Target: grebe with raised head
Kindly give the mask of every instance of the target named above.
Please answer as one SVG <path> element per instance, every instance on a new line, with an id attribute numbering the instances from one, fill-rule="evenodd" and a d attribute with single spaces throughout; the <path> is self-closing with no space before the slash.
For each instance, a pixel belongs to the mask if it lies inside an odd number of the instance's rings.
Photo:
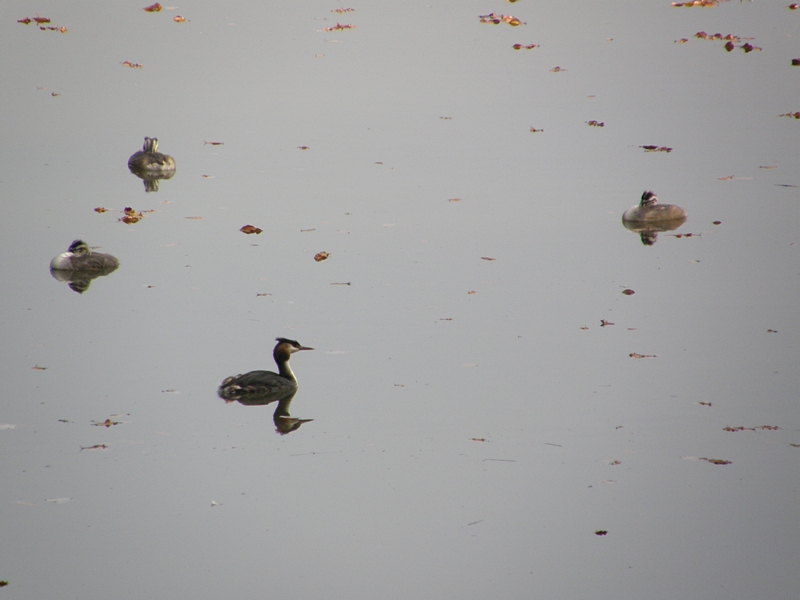
<path id="1" fill-rule="evenodd" d="M 74 240 L 69 247 L 68 251 L 53 258 L 50 264 L 50 269 L 60 271 L 90 271 L 111 270 L 116 269 L 119 265 L 118 259 L 110 255 L 99 253 L 93 253 L 88 245 L 83 240 Z"/>
<path id="2" fill-rule="evenodd" d="M 633 207 L 625 211 L 622 217 L 622 221 L 637 222 L 674 221 L 681 219 L 686 219 L 687 215 L 686 211 L 677 205 L 665 204 L 658 204 L 658 199 L 653 191 L 645 191 L 642 195 L 640 204 Z"/>
<path id="3" fill-rule="evenodd" d="M 276 338 L 277 344 L 273 351 L 273 357 L 278 367 L 278 373 L 262 370 L 258 370 L 226 378 L 219 387 L 218 394 L 226 400 L 236 399 L 242 396 L 258 396 L 270 394 L 283 390 L 297 388 L 297 380 L 289 365 L 291 354 L 304 350 L 313 350 L 313 348 L 303 346 L 296 341 L 284 338 Z"/>
<path id="4" fill-rule="evenodd" d="M 169 172 L 174 171 L 176 167 L 174 159 L 170 156 L 157 151 L 158 147 L 158 138 L 153 138 L 145 137 L 142 150 L 136 152 L 128 159 L 128 166 L 131 171 L 150 172 Z"/>

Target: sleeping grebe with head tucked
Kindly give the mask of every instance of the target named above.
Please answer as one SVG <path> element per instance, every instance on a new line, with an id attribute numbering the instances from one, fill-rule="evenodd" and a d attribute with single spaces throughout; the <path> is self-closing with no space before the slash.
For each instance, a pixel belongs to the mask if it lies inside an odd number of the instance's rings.
<path id="1" fill-rule="evenodd" d="M 154 173 L 170 172 L 174 171 L 176 167 L 174 159 L 170 156 L 157 151 L 158 147 L 158 138 L 153 138 L 145 137 L 143 148 L 132 155 L 129 159 L 128 166 L 131 171 L 136 171 Z"/>
<path id="2" fill-rule="evenodd" d="M 59 255 L 51 260 L 50 267 L 51 270 L 65 271 L 92 271 L 111 270 L 116 269 L 119 265 L 118 259 L 110 255 L 99 253 L 94 253 L 84 241 L 75 239 L 69 247 L 68 251 Z"/>
<path id="3" fill-rule="evenodd" d="M 663 204 L 659 204 L 656 195 L 651 191 L 645 191 L 642 195 L 640 204 L 633 207 L 625 211 L 622 217 L 622 221 L 637 222 L 676 221 L 682 219 L 686 219 L 687 215 L 686 211 L 677 205 Z"/>

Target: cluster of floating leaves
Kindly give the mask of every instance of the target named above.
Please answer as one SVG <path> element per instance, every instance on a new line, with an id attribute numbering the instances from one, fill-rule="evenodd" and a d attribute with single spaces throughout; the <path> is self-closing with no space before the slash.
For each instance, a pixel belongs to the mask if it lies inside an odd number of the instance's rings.
<path id="1" fill-rule="evenodd" d="M 539 44 L 532 44 L 524 45 L 522 44 L 516 43 L 511 47 L 516 50 L 525 49 L 529 49 L 528 50 L 540 47 Z"/>
<path id="2" fill-rule="evenodd" d="M 596 120 L 591 120 L 586 122 L 589 126 L 598 127 L 604 127 L 604 122 L 599 122 Z"/>
<path id="3" fill-rule="evenodd" d="M 507 23 L 512 26 L 518 26 L 524 23 L 517 18 L 511 15 L 505 15 L 492 12 L 487 15 L 480 15 L 479 18 L 481 23 L 499 24 L 503 22 Z"/>
<path id="4" fill-rule="evenodd" d="M 29 25 L 32 23 L 36 23 L 42 31 L 48 30 L 53 31 L 58 31 L 62 33 L 66 33 L 68 28 L 60 26 L 45 25 L 51 23 L 51 19 L 46 17 L 41 17 L 37 14 L 34 18 L 27 17 L 23 19 L 18 19 L 17 22 L 25 25 Z"/>
<path id="5" fill-rule="evenodd" d="M 357 26 L 350 24 L 341 24 L 337 22 L 335 26 L 327 27 L 323 28 L 323 30 L 328 32 L 333 31 L 338 31 L 351 29 L 355 29 Z"/>
<path id="6" fill-rule="evenodd" d="M 780 117 L 788 117 L 796 119 L 800 119 L 800 111 L 797 111 L 799 112 L 781 114 Z"/>
<path id="7" fill-rule="evenodd" d="M 122 65 L 131 68 L 142 69 L 143 65 L 139 63 L 133 63 L 129 61 L 125 61 L 121 63 Z"/>
<path id="8" fill-rule="evenodd" d="M 118 220 L 127 224 L 134 224 L 143 218 L 145 213 L 155 212 L 153 209 L 139 212 L 130 207 L 125 207 L 122 212 L 124 216 L 118 219 Z M 116 209 L 110 209 L 103 207 L 97 207 L 92 210 L 100 214 Z"/>
<path id="9" fill-rule="evenodd" d="M 733 427 L 727 426 L 723 428 L 723 431 L 730 432 L 749 431 L 764 430 L 771 431 L 775 431 L 779 429 L 779 427 L 770 425 L 764 425 L 760 426 L 752 427 L 747 427 L 741 426 Z"/>
<path id="10" fill-rule="evenodd" d="M 669 153 L 674 149 L 664 146 L 648 145 L 638 146 L 643 149 L 647 152 L 665 152 Z"/>
<path id="11" fill-rule="evenodd" d="M 249 224 L 240 228 L 240 231 L 246 234 L 260 234 L 263 230 L 259 228 Z"/>
<path id="12" fill-rule="evenodd" d="M 123 211 L 125 215 L 118 220 L 122 222 L 128 224 L 135 224 L 143 218 L 143 214 L 130 207 L 126 207 Z"/>
<path id="13" fill-rule="evenodd" d="M 356 9 L 350 8 L 338 8 L 336 9 L 332 9 L 331 12 L 341 14 L 352 12 Z"/>
<path id="14" fill-rule="evenodd" d="M 158 2 L 143 8 L 144 11 L 151 13 L 160 12 L 163 8 L 161 4 Z M 181 16 L 177 15 L 173 19 L 176 23 L 187 22 L 189 21 Z"/>
<path id="15" fill-rule="evenodd" d="M 318 253 L 313 257 L 316 262 L 320 262 L 326 260 L 329 256 L 328 252 L 323 251 Z"/>

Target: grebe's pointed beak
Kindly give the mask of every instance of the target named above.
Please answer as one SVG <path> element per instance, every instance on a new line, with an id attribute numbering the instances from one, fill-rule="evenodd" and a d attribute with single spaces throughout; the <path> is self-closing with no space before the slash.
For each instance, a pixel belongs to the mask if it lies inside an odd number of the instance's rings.
<path id="1" fill-rule="evenodd" d="M 296 351 L 307 350 L 314 350 L 314 348 L 308 347 L 301 347 L 295 350 L 298 350 Z"/>

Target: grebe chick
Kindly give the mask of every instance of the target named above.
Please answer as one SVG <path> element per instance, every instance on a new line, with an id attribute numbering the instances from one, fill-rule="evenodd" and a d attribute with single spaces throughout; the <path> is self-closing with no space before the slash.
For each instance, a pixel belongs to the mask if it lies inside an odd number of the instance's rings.
<path id="1" fill-rule="evenodd" d="M 680 219 L 686 219 L 687 215 L 686 211 L 679 206 L 667 204 L 658 204 L 658 199 L 653 191 L 645 191 L 642 195 L 640 204 L 625 211 L 622 217 L 622 221 L 641 222 L 670 221 L 676 221 Z"/>
<path id="2" fill-rule="evenodd" d="M 229 400 L 238 398 L 242 396 L 260 396 L 275 393 L 276 391 L 297 388 L 297 381 L 289 365 L 290 355 L 296 352 L 304 350 L 313 350 L 313 348 L 305 347 L 294 340 L 283 338 L 276 338 L 277 344 L 273 351 L 273 357 L 279 369 L 278 373 L 262 370 L 258 370 L 226 378 L 219 387 L 218 394 L 223 398 Z"/>
<path id="3" fill-rule="evenodd" d="M 93 253 L 88 245 L 83 240 L 75 240 L 69 247 L 68 251 L 59 255 L 51 260 L 50 267 L 51 270 L 65 271 L 90 271 L 111 270 L 116 269 L 119 265 L 118 260 L 111 255 L 99 253 Z"/>
<path id="4" fill-rule="evenodd" d="M 167 172 L 174 171 L 176 167 L 174 159 L 170 156 L 157 151 L 158 145 L 158 138 L 153 138 L 145 137 L 142 150 L 135 153 L 128 159 L 128 166 L 131 171 L 151 172 Z"/>

